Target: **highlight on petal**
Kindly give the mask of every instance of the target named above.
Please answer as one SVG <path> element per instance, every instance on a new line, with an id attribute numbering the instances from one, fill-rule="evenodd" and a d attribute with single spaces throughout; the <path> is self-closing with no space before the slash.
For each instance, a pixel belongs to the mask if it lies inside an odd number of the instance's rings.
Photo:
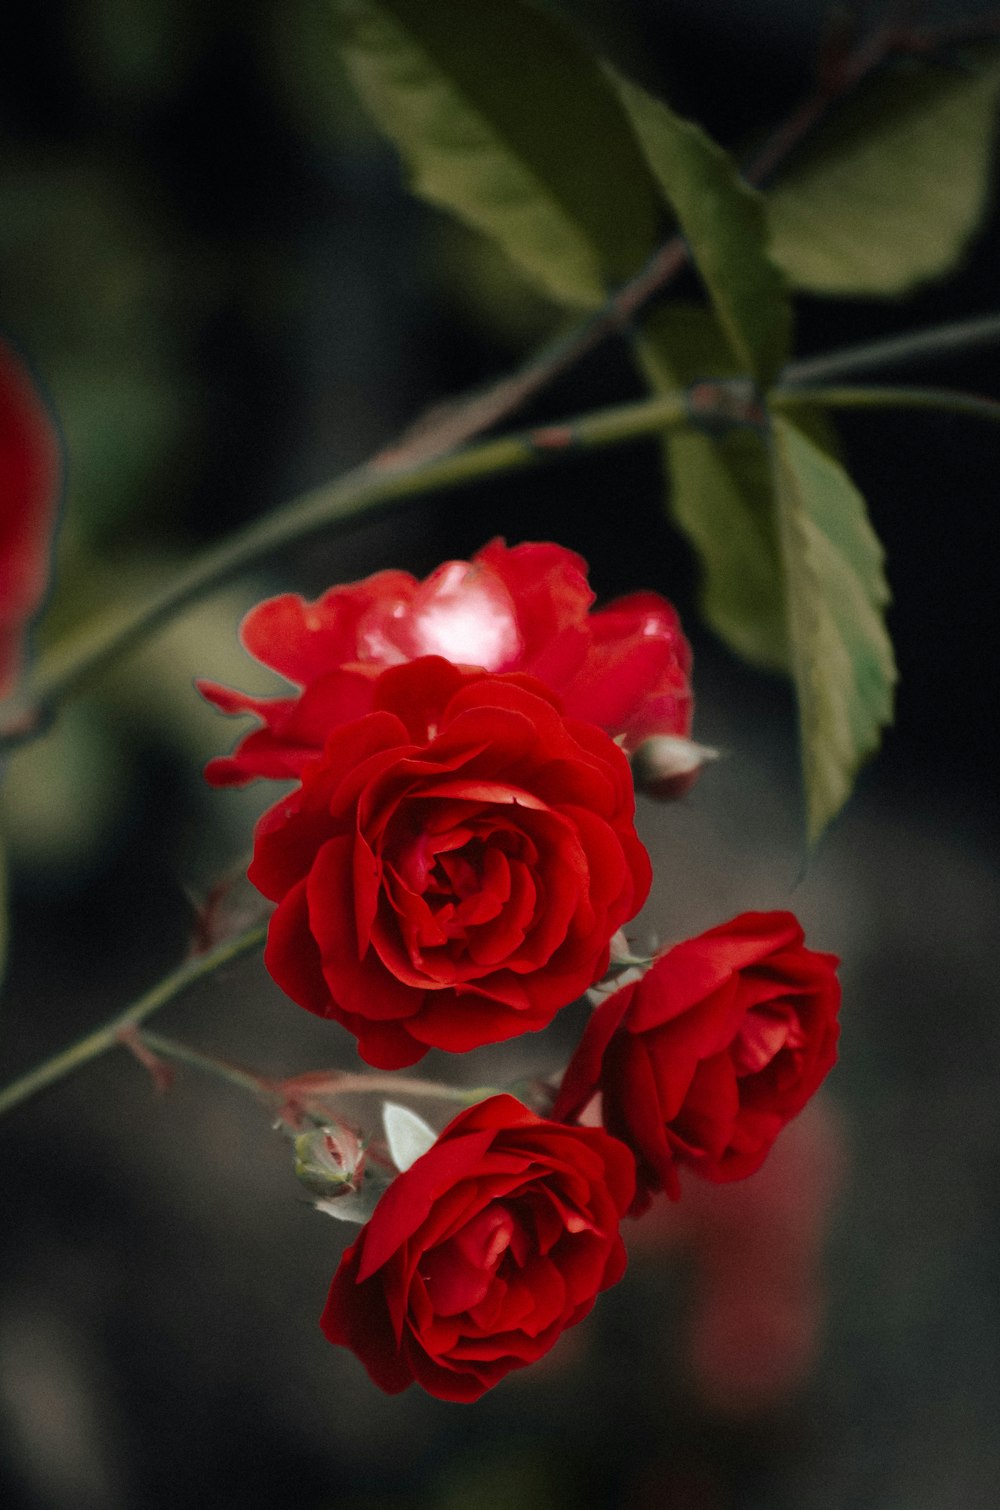
<path id="1" fill-rule="evenodd" d="M 480 666 L 491 671 L 508 670 L 517 664 L 524 650 L 518 629 L 515 605 L 502 582 L 489 569 L 456 560 L 439 567 L 417 591 L 409 607 L 407 645 L 410 659 L 423 655 L 440 655 L 456 663 Z"/>

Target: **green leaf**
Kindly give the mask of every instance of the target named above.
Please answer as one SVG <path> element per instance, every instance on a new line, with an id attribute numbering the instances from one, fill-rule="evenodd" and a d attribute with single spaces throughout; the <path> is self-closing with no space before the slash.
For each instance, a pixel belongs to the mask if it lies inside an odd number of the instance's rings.
<path id="1" fill-rule="evenodd" d="M 863 499 L 840 464 L 785 416 L 773 418 L 774 475 L 787 594 L 787 612 L 793 674 L 798 698 L 808 837 L 814 843 L 848 797 L 858 768 L 879 746 L 882 728 L 891 722 L 896 669 L 883 615 L 890 594 L 883 573 L 883 550 L 870 524 Z"/>
<path id="2" fill-rule="evenodd" d="M 616 85 L 650 165 L 675 212 L 699 274 L 709 294 L 720 325 L 738 363 L 764 387 L 770 384 L 790 351 L 792 313 L 784 278 L 768 255 L 769 226 L 763 197 L 743 180 L 730 156 L 697 126 L 676 116 L 666 105 L 626 79 L 615 76 Z"/>
<path id="3" fill-rule="evenodd" d="M 732 429 L 716 436 L 693 428 L 672 430 L 664 442 L 671 514 L 696 551 L 702 571 L 702 610 L 707 621 L 734 650 L 753 663 L 776 671 L 790 669 L 784 603 L 784 581 L 769 455 L 763 437 L 748 429 Z M 639 341 L 639 357 L 655 392 L 675 392 L 698 379 L 732 376 L 738 368 L 714 319 L 704 310 L 665 306 L 647 317 Z"/>
<path id="4" fill-rule="evenodd" d="M 519 267 L 551 296 L 566 303 L 591 307 L 602 304 L 609 288 L 635 274 L 651 254 L 660 231 L 660 196 L 613 88 L 596 59 L 558 19 L 521 0 L 335 0 L 340 35 L 349 72 L 377 124 L 397 145 L 410 171 L 414 191 L 496 239 Z"/>
<path id="5" fill-rule="evenodd" d="M 797 691 L 809 841 L 814 842 L 847 798 L 858 766 L 878 745 L 881 728 L 891 720 L 895 668 L 881 612 L 890 598 L 882 569 L 882 551 L 868 521 L 865 505 L 837 458 L 835 438 L 822 411 L 796 410 L 795 425 L 779 414 L 774 420 L 771 447 L 755 430 L 734 428 L 716 435 L 696 429 L 672 431 L 665 441 L 672 513 L 696 550 L 703 573 L 703 610 L 709 623 L 733 649 L 755 664 L 791 674 Z M 673 391 L 696 380 L 731 376 L 735 362 L 715 321 L 703 310 L 675 308 L 656 311 L 647 321 L 639 342 L 640 358 L 656 390 Z"/>
<path id="6" fill-rule="evenodd" d="M 964 251 L 982 217 L 993 182 L 992 148 L 1000 84 L 1000 56 L 994 48 L 972 54 L 975 72 L 961 72 L 915 61 L 870 82 L 855 98 L 836 110 L 767 195 L 773 232 L 772 255 L 799 288 L 822 294 L 893 296 L 948 271 Z"/>

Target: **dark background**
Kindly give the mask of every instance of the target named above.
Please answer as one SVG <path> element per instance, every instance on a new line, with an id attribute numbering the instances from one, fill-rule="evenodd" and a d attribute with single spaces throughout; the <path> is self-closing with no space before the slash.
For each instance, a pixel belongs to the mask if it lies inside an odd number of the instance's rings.
<path id="1" fill-rule="evenodd" d="M 993 1507 L 1000 1491 L 997 1277 L 1000 1041 L 995 970 L 996 431 L 955 417 L 877 415 L 839 424 L 846 456 L 887 548 L 901 677 L 897 725 L 849 811 L 808 863 L 800 844 L 792 704 L 785 688 L 733 660 L 697 621 L 694 562 L 665 519 L 657 449 L 642 445 L 463 491 L 285 557 L 197 612 L 127 675 L 107 679 L 46 743 L 9 763 L 1 815 L 13 865 L 12 958 L 0 1027 L 4 1080 L 108 1016 L 183 955 L 191 921 L 186 897 L 241 853 L 260 798 L 201 791 L 200 761 L 231 741 L 230 727 L 195 707 L 194 672 L 248 682 L 233 641 L 240 611 L 264 591 L 293 586 L 309 592 L 390 565 L 420 573 L 489 539 L 553 538 L 584 553 L 601 597 L 646 585 L 677 601 L 696 648 L 697 735 L 729 753 L 680 808 L 639 813 L 658 876 L 645 926 L 675 939 L 749 906 L 794 906 L 814 944 L 844 956 L 844 1046 L 828 1099 L 841 1176 L 827 1247 L 825 1348 L 802 1388 L 738 1412 L 705 1403 L 685 1349 L 690 1274 L 652 1245 L 551 1365 L 509 1380 L 473 1409 L 378 1395 L 354 1360 L 325 1344 L 314 1323 L 346 1232 L 310 1213 L 291 1178 L 287 1150 L 252 1105 L 189 1074 L 161 1101 L 124 1055 L 102 1061 L 0 1124 L 4 1233 L 0 1248 L 0 1502 L 27 1510 L 212 1505 L 325 1507 L 659 1505 L 685 1510 Z M 70 475 L 50 636 L 121 588 L 137 593 L 174 558 L 363 459 L 429 404 L 509 368 L 558 323 L 477 241 L 405 195 L 394 157 L 361 120 L 331 64 L 314 8 L 185 0 L 79 0 L 31 7 L 0 60 L 0 324 L 32 357 L 65 425 Z M 818 3 L 590 3 L 573 8 L 611 53 L 732 147 L 779 118 L 804 89 L 825 9 Z M 248 961 L 164 1016 L 164 1029 L 273 1074 L 349 1062 L 347 1042 L 288 1005 Z M 799 354 L 996 307 L 1000 226 L 995 206 L 959 270 L 903 303 L 800 301 Z M 639 393 L 625 342 L 607 342 L 520 418 L 555 418 Z M 996 354 L 988 350 L 903 375 L 998 394 Z M 559 1063 L 559 1033 L 503 1059 L 510 1075 Z M 477 1080 L 498 1062 L 484 1054 L 466 1072 Z"/>

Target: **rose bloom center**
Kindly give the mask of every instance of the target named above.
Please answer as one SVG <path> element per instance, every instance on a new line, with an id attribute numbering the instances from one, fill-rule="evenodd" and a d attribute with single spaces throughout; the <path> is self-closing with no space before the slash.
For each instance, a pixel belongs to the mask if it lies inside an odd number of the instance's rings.
<path id="1" fill-rule="evenodd" d="M 786 1050 L 791 1056 L 805 1044 L 806 1036 L 794 1004 L 779 999 L 753 1008 L 746 1016 L 732 1050 L 734 1067 L 739 1077 L 755 1075 L 765 1070 Z"/>
<path id="2" fill-rule="evenodd" d="M 454 1236 L 424 1254 L 420 1266 L 420 1276 L 425 1285 L 434 1313 L 440 1316 L 453 1316 L 472 1310 L 484 1301 L 495 1279 L 502 1279 L 506 1270 L 523 1266 L 529 1251 L 529 1240 L 509 1208 L 500 1202 L 494 1202 L 478 1214 Z"/>
<path id="3" fill-rule="evenodd" d="M 530 931 L 540 902 L 539 849 L 531 835 L 511 823 L 508 811 L 484 807 L 455 812 L 466 804 L 413 803 L 386 853 L 387 892 L 395 910 L 403 939 L 415 965 L 427 967 L 426 952 L 444 948 L 450 958 L 463 957 L 484 969 L 510 958 Z"/>

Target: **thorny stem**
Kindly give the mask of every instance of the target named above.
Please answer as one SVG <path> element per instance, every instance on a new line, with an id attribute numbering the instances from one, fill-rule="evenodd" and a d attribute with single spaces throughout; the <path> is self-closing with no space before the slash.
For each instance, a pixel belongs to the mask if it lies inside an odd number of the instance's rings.
<path id="1" fill-rule="evenodd" d="M 138 1035 L 141 1043 L 158 1057 L 198 1069 L 248 1092 L 257 1099 L 276 1109 L 281 1098 L 275 1082 L 177 1041 L 143 1029 Z"/>
<path id="2" fill-rule="evenodd" d="M 946 44 L 943 38 L 938 42 L 936 32 L 916 30 L 912 25 L 915 12 L 921 7 L 910 0 L 899 0 L 872 31 L 851 48 L 856 22 L 849 14 L 845 24 L 838 25 L 836 15 L 827 33 L 818 61 L 814 88 L 773 132 L 744 166 L 744 177 L 754 186 L 763 187 L 816 126 L 820 124 L 832 107 L 854 91 L 891 56 L 931 52 Z"/>
<path id="3" fill-rule="evenodd" d="M 266 925 L 258 925 L 224 941 L 208 952 L 189 959 L 136 999 L 132 1004 L 106 1024 L 25 1074 L 0 1091 L 0 1115 L 123 1042 L 121 1038 L 160 1008 L 184 993 L 191 985 L 241 956 L 262 946 L 266 937 Z"/>
<path id="4" fill-rule="evenodd" d="M 137 1035 L 142 1045 L 158 1057 L 192 1067 L 246 1091 L 275 1110 L 292 1099 L 307 1108 L 336 1096 L 366 1094 L 392 1094 L 398 1096 L 456 1102 L 470 1105 L 496 1092 L 490 1087 L 463 1087 L 395 1074 L 371 1074 L 342 1071 L 314 1072 L 280 1081 L 262 1076 L 171 1038 L 144 1029 Z"/>
<path id="5" fill-rule="evenodd" d="M 43 662 L 26 694 L 11 700 L 0 733 L 0 752 L 41 733 L 63 700 L 123 655 L 138 646 L 185 607 L 275 551 L 323 531 L 346 527 L 364 514 L 388 511 L 410 498 L 550 461 L 577 452 L 625 443 L 692 421 L 687 394 L 675 393 L 647 398 L 492 440 L 396 471 L 363 466 L 328 486 L 313 491 L 208 550 L 136 611 L 103 621 Z M 789 364 L 770 399 L 778 408 L 811 401 L 835 407 L 935 407 L 986 419 L 995 418 L 991 401 L 940 389 L 821 389 L 811 386 L 819 378 L 827 379 L 967 349 L 1000 339 L 1000 313 L 973 318 Z M 732 385 L 719 384 L 718 418 L 725 423 L 733 419 Z M 705 423 L 714 417 L 703 401 L 696 418 Z M 745 422 L 754 423 L 757 417 L 748 412 Z"/>
<path id="6" fill-rule="evenodd" d="M 114 1019 L 0 1090 L 0 1115 L 116 1047 L 130 1048 L 133 1041 L 156 1057 L 190 1066 L 242 1089 L 274 1110 L 295 1099 L 305 1107 L 333 1096 L 375 1093 L 472 1104 L 496 1092 L 490 1087 L 462 1087 L 405 1076 L 334 1071 L 276 1081 L 149 1030 L 138 1026 L 157 1010 L 179 996 L 192 984 L 261 945 L 266 937 L 266 925 L 259 925 L 231 938 L 208 953 L 195 956 L 152 987 Z"/>

